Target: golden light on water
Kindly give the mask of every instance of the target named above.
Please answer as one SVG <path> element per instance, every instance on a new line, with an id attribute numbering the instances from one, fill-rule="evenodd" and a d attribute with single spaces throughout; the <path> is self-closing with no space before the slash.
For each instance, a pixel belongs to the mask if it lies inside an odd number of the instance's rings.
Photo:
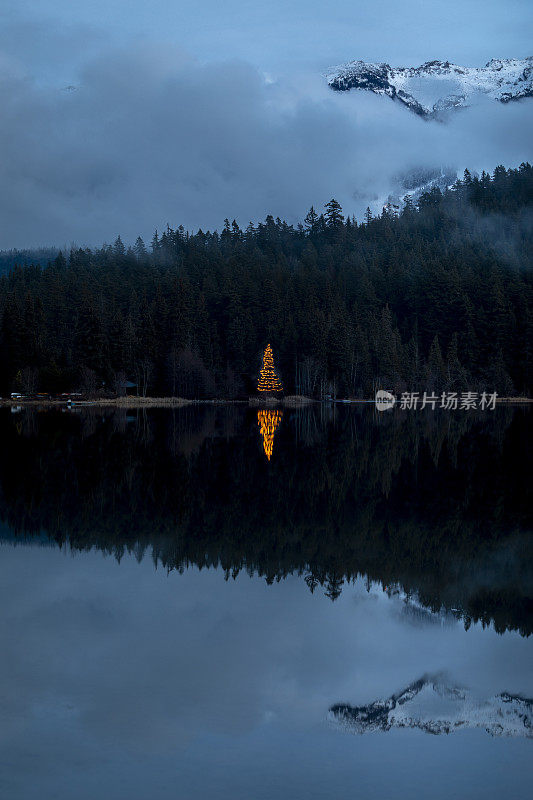
<path id="1" fill-rule="evenodd" d="M 268 460 L 270 461 L 273 450 L 274 438 L 275 432 L 281 421 L 283 413 L 280 409 L 258 410 L 258 424 L 263 440 L 263 447 Z"/>

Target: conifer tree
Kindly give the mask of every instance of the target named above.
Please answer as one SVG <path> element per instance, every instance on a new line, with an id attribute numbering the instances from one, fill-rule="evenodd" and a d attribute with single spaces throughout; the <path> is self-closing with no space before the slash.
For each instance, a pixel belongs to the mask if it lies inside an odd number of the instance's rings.
<path id="1" fill-rule="evenodd" d="M 319 217 L 315 210 L 313 206 L 311 206 L 304 220 L 306 228 L 310 233 L 315 233 L 318 227 L 318 223 Z"/>
<path id="2" fill-rule="evenodd" d="M 263 359 L 263 365 L 261 369 L 257 389 L 261 392 L 267 392 L 274 393 L 283 391 L 283 387 L 281 382 L 278 377 L 274 367 L 274 360 L 271 346 L 268 344 L 264 352 Z"/>
<path id="3" fill-rule="evenodd" d="M 341 205 L 333 198 L 329 202 L 325 204 L 326 211 L 325 216 L 327 226 L 331 228 L 338 227 L 345 223 Z"/>
<path id="4" fill-rule="evenodd" d="M 113 255 L 119 258 L 124 256 L 126 251 L 125 252 L 125 247 L 119 234 L 113 245 Z"/>
<path id="5" fill-rule="evenodd" d="M 147 253 L 145 245 L 143 239 L 139 236 L 136 240 L 133 250 L 134 254 L 138 259 L 142 259 L 146 257 Z"/>

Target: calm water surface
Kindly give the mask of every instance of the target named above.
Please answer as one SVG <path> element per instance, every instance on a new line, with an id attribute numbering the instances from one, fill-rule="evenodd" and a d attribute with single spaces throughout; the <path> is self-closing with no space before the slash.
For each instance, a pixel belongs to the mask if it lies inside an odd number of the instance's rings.
<path id="1" fill-rule="evenodd" d="M 0 412 L 0 616 L 2 651 L 0 662 L 0 796 L 8 798 L 284 798 L 493 798 L 527 796 L 533 775 L 532 562 L 530 475 L 531 412 L 506 408 L 480 415 L 396 412 L 376 415 L 371 408 L 318 409 L 276 412 L 234 408 L 208 408 L 158 412 Z"/>

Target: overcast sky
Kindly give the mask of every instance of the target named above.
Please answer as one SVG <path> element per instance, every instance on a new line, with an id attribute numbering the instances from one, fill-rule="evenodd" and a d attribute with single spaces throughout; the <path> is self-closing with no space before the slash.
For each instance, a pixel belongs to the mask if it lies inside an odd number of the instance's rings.
<path id="1" fill-rule="evenodd" d="M 194 2 L 97 0 L 84 4 L 63 0 L 4 0 L 0 14 L 0 132 L 2 197 L 0 201 L 0 248 L 69 243 L 98 244 L 120 234 L 129 241 L 167 223 L 214 229 L 227 216 L 243 225 L 272 213 L 296 222 L 312 203 L 319 207 L 333 194 L 351 214 L 385 197 L 394 173 L 413 166 L 450 164 L 459 168 L 492 168 L 501 161 L 511 166 L 529 158 L 533 101 L 503 106 L 489 102 L 456 117 L 449 125 L 427 124 L 385 99 L 351 92 L 338 96 L 326 88 L 320 73 L 333 64 L 358 58 L 408 66 L 439 58 L 479 67 L 494 57 L 527 57 L 533 18 L 533 4 L 527 0 L 452 0 L 446 3 L 340 0 L 333 5 L 315 1 L 251 3 L 240 0 Z"/>

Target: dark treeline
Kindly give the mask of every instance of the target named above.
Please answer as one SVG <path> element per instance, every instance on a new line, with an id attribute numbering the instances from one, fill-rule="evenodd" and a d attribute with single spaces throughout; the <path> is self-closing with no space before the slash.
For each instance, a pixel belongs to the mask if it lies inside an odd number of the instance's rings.
<path id="1" fill-rule="evenodd" d="M 179 572 L 192 564 L 201 568 L 222 567 L 230 578 L 241 571 L 256 572 L 270 583 L 297 572 L 312 590 L 320 588 L 334 601 L 345 583 L 362 574 L 393 591 L 399 586 L 433 610 L 457 609 L 467 625 L 472 621 L 493 622 L 499 632 L 511 627 L 529 635 L 533 629 L 533 566 L 529 465 L 531 411 L 503 407 L 494 412 L 434 412 L 373 414 L 370 409 L 343 409 L 341 414 L 323 406 L 303 411 L 285 411 L 276 433 L 271 462 L 264 455 L 256 411 L 231 407 L 184 408 L 176 411 L 84 413 L 0 412 L 0 519 L 14 539 L 46 536 L 75 550 L 99 549 L 120 559 L 128 551 Z"/>
<path id="2" fill-rule="evenodd" d="M 0 274 L 7 273 L 16 265 L 22 266 L 31 265 L 38 265 L 45 266 L 51 261 L 56 258 L 60 251 L 58 247 L 43 247 L 32 249 L 13 249 L 0 251 Z"/>
<path id="3" fill-rule="evenodd" d="M 362 396 L 379 386 L 401 390 L 489 390 L 503 394 L 532 392 L 533 228 L 532 224 L 533 168 L 527 163 L 516 169 L 497 168 L 492 175 L 473 177 L 468 173 L 443 195 L 438 188 L 423 196 L 416 210 L 408 200 L 399 217 L 390 205 L 375 219 L 368 211 L 362 224 L 343 216 L 341 207 L 332 199 L 320 215 L 311 207 L 303 225 L 293 226 L 272 217 L 244 229 L 226 220 L 223 231 L 189 234 L 181 227 L 155 234 L 149 248 L 140 238 L 128 249 L 119 237 L 112 246 L 61 253 L 47 265 L 17 266 L 0 279 L 0 391 L 68 391 L 78 388 L 93 394 L 104 388 L 121 394 L 127 382 L 137 385 L 139 394 L 169 394 L 190 397 L 235 397 L 249 394 L 254 388 L 262 349 L 270 341 L 287 392 L 311 395 Z"/>

